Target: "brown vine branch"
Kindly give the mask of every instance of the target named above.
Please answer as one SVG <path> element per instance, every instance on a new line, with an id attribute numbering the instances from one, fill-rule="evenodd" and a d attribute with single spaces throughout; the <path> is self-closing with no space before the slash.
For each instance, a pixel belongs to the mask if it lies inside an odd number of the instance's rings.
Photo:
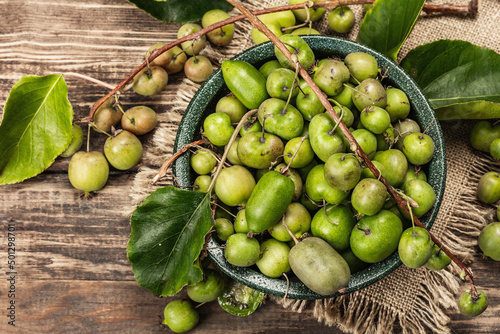
<path id="1" fill-rule="evenodd" d="M 478 13 L 479 7 L 479 0 L 471 0 L 468 5 L 463 5 L 443 4 L 439 5 L 425 4 L 422 10 L 427 14 L 445 14 L 462 15 L 466 16 L 467 15 L 474 15 Z"/>
<path id="2" fill-rule="evenodd" d="M 406 204 L 406 202 L 396 191 L 383 177 L 359 145 L 344 123 L 342 121 L 329 102 L 327 97 L 317 86 L 304 68 L 299 63 L 299 72 L 302 77 L 318 97 L 323 105 L 346 137 L 351 147 L 351 150 L 357 154 L 365 163 L 372 172 L 386 187 L 391 196 L 395 199 L 399 207 L 403 209 L 408 216 L 412 216 Z M 250 21 L 254 27 L 264 33 L 286 57 L 292 64 L 295 63 L 290 52 L 280 40 L 253 14 L 240 2 L 236 0 L 226 0 L 243 13 Z M 440 241 L 429 232 L 433 242 L 445 252 L 450 258 L 454 262 L 463 270 L 470 280 L 473 290 L 474 288 L 474 283 L 472 274 L 467 267 L 446 248 L 443 245 Z M 415 224 L 428 230 L 415 216 Z"/>
<path id="3" fill-rule="evenodd" d="M 230 24 L 247 18 L 243 15 L 237 15 L 216 23 L 206 27 L 194 33 L 179 39 L 161 48 L 154 50 L 144 62 L 140 65 L 128 76 L 104 97 L 95 103 L 91 110 L 88 120 L 92 121 L 94 115 L 97 109 L 110 97 L 115 94 L 132 81 L 135 76 L 150 63 L 160 55 L 172 48 L 181 44 L 186 41 L 192 40 L 201 37 L 207 33 L 228 24 Z M 259 15 L 289 10 L 300 9 L 304 8 L 304 3 L 300 3 L 293 5 L 288 5 L 277 7 L 258 10 L 254 12 L 255 15 Z M 336 3 L 335 7 L 339 5 L 339 1 L 322 1 L 312 2 L 312 1 L 306 4 L 309 7 L 323 7 L 332 8 L 332 3 Z M 370 0 L 345 0 L 343 4 L 361 4 L 374 2 Z"/>

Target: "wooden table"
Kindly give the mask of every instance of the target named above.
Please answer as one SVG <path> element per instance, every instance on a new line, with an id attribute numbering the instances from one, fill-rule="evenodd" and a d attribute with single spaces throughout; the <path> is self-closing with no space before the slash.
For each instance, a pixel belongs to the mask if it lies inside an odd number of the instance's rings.
<path id="1" fill-rule="evenodd" d="M 8 325 L 7 310 L 11 298 L 7 298 L 8 276 L 2 274 L 0 332 L 33 333 L 97 333 L 107 331 L 115 333 L 161 333 L 160 316 L 168 300 L 155 297 L 135 282 L 125 251 L 130 231 L 129 219 L 123 214 L 130 209 L 129 193 L 135 174 L 113 172 L 106 187 L 90 200 L 81 199 L 79 193 L 69 183 L 66 172 L 68 159 L 59 159 L 54 166 L 42 174 L 19 184 L 0 187 L 1 250 L 0 254 L 2 273 L 7 272 L 7 246 L 6 239 L 9 230 L 15 230 L 15 257 L 17 273 L 15 277 L 15 327 Z M 4 13 L 0 22 L 0 99 L 3 106 L 13 84 L 23 75 L 43 75 L 51 73 L 77 72 L 116 84 L 141 62 L 148 47 L 156 43 L 174 40 L 179 25 L 160 23 L 124 0 L 75 0 L 70 2 L 61 0 L 24 0 L 10 1 L 0 1 Z M 298 314 L 269 302 L 250 317 L 236 318 L 222 311 L 215 302 L 200 307 L 201 322 L 194 333 L 224 333 L 228 332 L 259 333 L 283 331 L 287 333 L 341 333 L 336 329 L 317 323 L 310 309 Z M 500 276 L 500 264 L 476 257 L 473 268 L 480 278 L 478 284 L 488 292 L 491 305 L 483 317 L 468 319 L 453 312 L 451 326 L 453 333 L 500 333 L 500 291 L 497 287 Z M 77 119 L 85 117 L 91 105 L 106 93 L 106 89 L 72 77 L 67 77 L 70 98 Z M 149 104 L 160 114 L 172 107 L 173 101 L 165 99 L 163 94 L 147 99 L 129 93 L 124 101 Z M 175 90 L 183 76 L 175 75 L 170 78 L 169 91 Z M 105 139 L 101 136 L 94 136 L 91 147 L 100 150 Z"/>

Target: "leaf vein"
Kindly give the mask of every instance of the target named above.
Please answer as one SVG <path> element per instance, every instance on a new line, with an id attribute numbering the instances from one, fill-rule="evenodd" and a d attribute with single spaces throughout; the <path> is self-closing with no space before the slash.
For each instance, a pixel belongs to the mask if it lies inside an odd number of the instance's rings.
<path id="1" fill-rule="evenodd" d="M 177 238 L 172 250 L 168 255 L 163 269 L 162 272 L 160 281 L 158 283 L 158 289 L 163 283 L 161 282 L 165 281 L 164 277 L 167 271 L 167 266 L 173 253 L 173 251 L 176 247 L 178 242 L 179 242 L 180 238 Z M 180 236 L 181 235 L 183 234 L 185 230 L 191 222 L 193 217 L 197 214 L 200 209 L 205 202 L 207 198 L 208 194 L 207 194 L 198 205 L 195 209 L 190 216 L 190 218 L 183 228 L 180 232 Z M 162 289 L 161 290 L 163 291 L 163 287 L 161 287 Z"/>
<path id="2" fill-rule="evenodd" d="M 18 152 L 19 146 L 25 135 L 27 130 L 31 129 L 32 131 L 32 124 L 35 119 L 40 111 L 43 107 L 49 96 L 52 92 L 59 81 L 62 77 L 63 76 L 59 76 L 57 80 L 56 80 L 54 84 L 52 84 L 48 92 L 42 102 L 33 115 L 33 117 L 30 117 L 31 119 L 20 137 L 19 140 L 15 146 L 15 148 L 13 154 L 15 154 L 15 152 Z M 19 153 L 17 156 L 18 160 L 15 162 L 19 162 Z M 33 142 L 33 140 L 31 140 L 31 145 Z M 30 160 L 32 157 L 32 155 L 30 155 Z"/>

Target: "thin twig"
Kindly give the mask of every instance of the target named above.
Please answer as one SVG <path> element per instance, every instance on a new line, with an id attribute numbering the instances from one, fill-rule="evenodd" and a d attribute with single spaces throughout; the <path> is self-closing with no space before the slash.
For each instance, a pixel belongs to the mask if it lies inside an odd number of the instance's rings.
<path id="1" fill-rule="evenodd" d="M 151 184 L 154 184 L 160 179 L 166 175 L 166 172 L 171 164 L 181 155 L 191 148 L 197 146 L 197 145 L 206 144 L 205 140 L 202 139 L 185 145 L 178 151 L 173 154 L 162 166 L 151 182 Z"/>
<path id="2" fill-rule="evenodd" d="M 290 168 L 290 166 L 294 160 L 298 153 L 303 143 L 308 137 L 308 135 L 306 135 L 301 138 L 301 141 L 298 147 L 290 159 L 289 163 L 279 172 L 282 173 L 284 175 L 287 173 Z"/>
<path id="3" fill-rule="evenodd" d="M 478 13 L 479 7 L 479 0 L 471 0 L 468 5 L 461 5 L 463 6 L 450 4 L 435 5 L 426 3 L 423 8 L 423 11 L 427 14 L 442 14 L 465 15 L 474 15 Z"/>
<path id="4" fill-rule="evenodd" d="M 290 236 L 293 240 L 295 243 L 296 246 L 299 242 L 297 238 L 295 236 L 291 231 L 287 224 L 285 222 L 285 215 L 283 215 L 282 220 L 282 226 L 286 229 Z"/>
<path id="5" fill-rule="evenodd" d="M 148 58 L 110 92 L 104 97 L 97 101 L 92 108 L 88 118 L 91 122 L 95 113 L 95 112 L 109 97 L 118 92 L 128 84 L 133 81 L 134 77 L 150 63 L 159 56 L 170 49 L 181 44 L 186 41 L 192 40 L 200 37 L 211 31 L 212 31 L 226 25 L 245 19 L 245 15 L 238 15 L 213 24 L 185 37 L 178 39 L 167 45 L 152 51 Z M 255 15 L 259 15 L 284 11 L 304 8 L 304 3 L 299 3 L 294 5 L 288 5 L 258 10 L 253 12 Z M 338 0 L 333 1 L 324 1 L 308 2 L 308 7 L 316 8 L 323 7 L 332 9 L 338 7 L 342 3 Z M 343 5 L 371 3 L 374 1 L 368 0 L 346 0 L 342 1 Z"/>
<path id="6" fill-rule="evenodd" d="M 287 277 L 286 273 L 282 273 L 282 274 L 285 278 L 287 283 L 287 286 L 284 297 L 283 296 L 283 300 L 286 300 L 287 296 L 289 291 L 290 283 L 288 276 Z"/>
<path id="7" fill-rule="evenodd" d="M 87 81 L 95 83 L 111 90 L 115 89 L 114 88 L 114 86 L 94 78 L 81 74 L 73 72 L 67 72 L 63 73 L 63 76 L 70 76 L 77 77 L 81 79 L 87 80 Z"/>

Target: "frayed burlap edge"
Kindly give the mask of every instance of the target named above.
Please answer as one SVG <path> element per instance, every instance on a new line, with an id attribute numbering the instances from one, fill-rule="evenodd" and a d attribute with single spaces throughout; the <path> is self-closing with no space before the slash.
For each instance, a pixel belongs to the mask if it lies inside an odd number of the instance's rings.
<path id="1" fill-rule="evenodd" d="M 397 323 L 402 333 L 423 333 L 429 330 L 435 333 L 450 333 L 448 326 L 449 319 L 444 309 L 455 309 L 455 296 L 460 287 L 456 274 L 445 270 L 438 272 L 424 271 L 420 273 L 423 277 L 417 294 L 413 296 L 419 306 L 411 311 L 399 309 L 395 306 L 384 303 L 380 303 L 363 290 L 358 291 L 343 296 L 312 301 L 292 300 L 271 296 L 270 300 L 295 311 L 301 312 L 311 305 L 313 306 L 313 314 L 318 320 L 328 326 L 335 326 L 347 333 L 364 333 L 371 334 L 392 333 Z"/>
<path id="2" fill-rule="evenodd" d="M 453 212 L 454 222 L 447 227 L 449 232 L 442 235 L 443 242 L 450 245 L 450 249 L 458 256 L 468 262 L 472 260 L 472 251 L 477 245 L 477 238 L 484 227 L 488 224 L 496 220 L 496 206 L 492 204 L 485 204 L 480 202 L 477 198 L 476 193 L 479 180 L 485 173 L 492 171 L 498 171 L 500 168 L 500 163 L 494 160 L 488 155 L 476 152 L 472 163 L 472 167 L 469 171 L 467 178 L 462 185 L 462 193 L 455 206 Z M 467 238 L 462 237 L 467 236 Z"/>

